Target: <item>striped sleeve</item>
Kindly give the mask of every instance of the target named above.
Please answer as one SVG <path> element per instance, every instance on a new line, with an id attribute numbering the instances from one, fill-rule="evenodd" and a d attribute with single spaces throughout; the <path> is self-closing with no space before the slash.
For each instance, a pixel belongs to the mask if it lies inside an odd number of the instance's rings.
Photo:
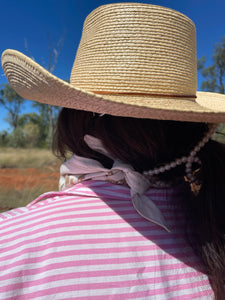
<path id="1" fill-rule="evenodd" d="M 159 206 L 172 229 L 170 233 L 139 216 L 132 206 L 128 189 L 123 186 L 116 186 L 109 183 L 96 181 L 80 184 L 65 191 L 43 196 L 27 207 L 7 212 L 0 222 L 0 299 L 4 300 L 9 299 L 83 299 L 97 300 L 106 299 L 155 299 L 160 300 L 177 299 L 214 299 L 213 293 L 203 267 L 185 238 L 184 223 L 184 213 L 179 204 L 179 193 L 172 190 L 152 190 L 148 192 L 151 197 Z"/>

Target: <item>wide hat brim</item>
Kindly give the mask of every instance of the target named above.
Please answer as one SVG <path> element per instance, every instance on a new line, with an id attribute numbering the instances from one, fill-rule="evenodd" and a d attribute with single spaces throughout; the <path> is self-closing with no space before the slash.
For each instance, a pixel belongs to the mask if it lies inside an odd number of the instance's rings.
<path id="1" fill-rule="evenodd" d="M 80 88 L 64 81 L 53 75 L 30 58 L 15 50 L 8 49 L 3 52 L 2 57 L 2 65 L 7 78 L 11 85 L 19 95 L 26 99 L 32 100 L 47 104 L 75 109 L 126 117 L 143 118 L 166 120 L 201 122 L 218 123 L 225 122 L 225 95 L 216 93 L 206 92 L 196 92 L 196 98 L 175 97 L 171 96 L 151 95 L 142 95 L 110 94 L 112 95 L 94 93 Z"/>

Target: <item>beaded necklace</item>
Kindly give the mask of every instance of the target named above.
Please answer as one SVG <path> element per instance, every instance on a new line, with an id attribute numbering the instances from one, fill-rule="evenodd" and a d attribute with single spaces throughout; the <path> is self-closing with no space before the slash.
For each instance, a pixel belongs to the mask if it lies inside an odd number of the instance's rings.
<path id="1" fill-rule="evenodd" d="M 185 163 L 185 167 L 186 179 L 191 183 L 197 182 L 196 183 L 196 184 L 200 184 L 196 181 L 195 171 L 194 173 L 192 167 L 193 163 L 198 163 L 200 167 L 201 166 L 201 162 L 199 158 L 196 156 L 197 154 L 204 145 L 208 142 L 211 137 L 215 132 L 218 125 L 217 124 L 213 124 L 209 130 L 193 149 L 188 156 L 184 156 L 173 161 L 163 166 L 154 168 L 154 169 L 146 171 L 142 173 L 151 180 L 154 176 L 172 169 L 184 163 Z"/>

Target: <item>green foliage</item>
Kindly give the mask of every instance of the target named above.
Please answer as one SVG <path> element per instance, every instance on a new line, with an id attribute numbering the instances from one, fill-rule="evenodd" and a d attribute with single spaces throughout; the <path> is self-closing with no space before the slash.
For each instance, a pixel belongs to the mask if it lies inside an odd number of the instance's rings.
<path id="1" fill-rule="evenodd" d="M 23 128 L 19 127 L 16 127 L 13 131 L 13 132 L 8 135 L 8 139 L 7 146 L 17 148 L 21 148 L 25 147 L 26 143 L 25 144 L 25 139 L 24 135 Z"/>
<path id="2" fill-rule="evenodd" d="M 217 92 L 223 94 L 225 94 L 225 35 L 220 42 L 215 45 L 212 58 L 213 63 L 214 64 L 207 67 L 205 67 L 206 58 L 204 57 L 200 58 L 198 61 L 198 70 L 200 70 L 202 75 L 205 79 L 206 80 L 202 82 L 201 89 L 205 91 L 213 92 Z M 225 143 L 225 124 L 220 124 L 220 125 L 217 130 L 218 133 L 216 134 L 215 139 L 220 142 Z"/>
<path id="3" fill-rule="evenodd" d="M 9 136 L 8 132 L 4 130 L 5 131 L 0 131 L 0 147 L 3 147 L 7 145 L 9 140 Z"/>
<path id="4" fill-rule="evenodd" d="M 204 68 L 204 65 L 206 61 L 206 58 L 205 57 L 201 57 L 201 58 L 197 60 L 197 69 L 200 70 Z"/>
<path id="5" fill-rule="evenodd" d="M 215 140 L 224 144 L 225 144 L 225 124 L 219 124 L 219 126 L 218 126 L 216 134 L 214 134 L 214 140 Z"/>
<path id="6" fill-rule="evenodd" d="M 42 114 L 38 114 L 33 112 L 34 113 L 30 113 L 24 114 L 20 117 L 19 122 L 18 121 L 20 127 L 23 128 L 26 147 L 30 148 L 31 147 L 35 147 L 46 148 L 50 146 L 46 143 L 47 137 L 46 129 L 48 126 L 48 122 L 44 119 Z"/>
<path id="7" fill-rule="evenodd" d="M 213 63 L 214 64 L 207 67 L 205 67 L 206 58 L 204 57 L 200 58 L 198 61 L 198 70 L 200 70 L 202 75 L 205 79 L 202 83 L 201 89 L 206 91 L 215 92 L 225 94 L 225 36 L 224 36 L 221 41 L 221 42 L 216 44 L 214 49 L 212 59 Z"/>
<path id="8" fill-rule="evenodd" d="M 39 126 L 40 128 L 40 135 L 41 133 L 40 139 L 41 143 L 40 146 L 45 148 L 49 148 L 51 146 L 51 142 L 53 137 L 53 134 L 55 127 L 60 107 L 56 106 L 47 105 L 42 103 L 34 102 L 32 106 L 38 109 L 40 118 Z"/>
<path id="9" fill-rule="evenodd" d="M 7 121 L 15 130 L 18 125 L 18 120 L 21 109 L 21 106 L 24 101 L 24 99 L 15 92 L 11 86 L 7 83 L 8 84 L 5 84 L 3 89 L 1 89 L 0 94 L 0 105 L 2 105 L 8 112 L 7 118 L 6 119 Z"/>
<path id="10" fill-rule="evenodd" d="M 40 129 L 38 125 L 31 122 L 28 122 L 24 127 L 24 133 L 26 145 L 28 147 L 32 147 L 30 148 L 37 147 L 38 145 L 38 144 L 40 136 Z"/>
<path id="11" fill-rule="evenodd" d="M 50 124 L 49 109 L 49 105 L 42 104 L 38 103 L 34 103 L 33 107 L 34 106 L 39 109 L 39 114 L 34 112 L 20 115 L 17 115 L 17 123 L 16 127 L 9 123 L 12 127 L 12 132 L 4 131 L 0 132 L 0 146 L 19 148 L 17 147 L 30 148 L 36 147 L 43 148 L 50 148 L 54 129 L 56 124 L 57 116 L 58 118 L 59 107 L 51 107 L 51 122 Z"/>
<path id="12" fill-rule="evenodd" d="M 5 84 L 0 91 L 0 104 L 7 110 L 8 114 L 5 120 L 8 122 L 12 129 L 12 133 L 0 132 L 0 146 L 23 147 L 33 147 L 50 148 L 54 130 L 60 107 L 34 102 L 32 105 L 40 114 L 32 113 L 20 115 L 21 107 L 22 104 L 25 100 L 16 93 L 9 84 Z M 48 46 L 49 52 L 47 70 L 52 73 L 57 65 L 58 59 L 63 47 L 65 38 L 65 34 L 63 34 L 57 42 L 53 45 L 49 34 L 48 37 Z M 25 39 L 25 47 L 29 55 L 34 59 L 28 48 L 27 42 Z M 67 78 L 65 81 L 70 82 Z"/>

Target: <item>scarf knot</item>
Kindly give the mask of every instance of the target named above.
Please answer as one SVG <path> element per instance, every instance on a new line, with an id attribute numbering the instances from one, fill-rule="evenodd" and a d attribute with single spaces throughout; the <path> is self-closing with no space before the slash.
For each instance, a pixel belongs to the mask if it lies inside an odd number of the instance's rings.
<path id="1" fill-rule="evenodd" d="M 99 180 L 108 181 L 115 184 L 125 184 L 129 187 L 132 201 L 135 210 L 143 217 L 149 221 L 158 225 L 169 231 L 164 218 L 160 210 L 149 197 L 145 196 L 145 192 L 150 188 L 150 181 L 143 175 L 135 171 L 130 165 L 113 158 L 107 151 L 99 139 L 86 135 L 85 137 L 85 141 L 90 148 L 107 156 L 114 160 L 112 168 L 110 169 L 105 168 L 101 163 L 95 160 L 74 155 L 69 160 L 62 164 L 60 171 L 59 189 L 62 190 L 76 184 L 86 180 Z"/>

